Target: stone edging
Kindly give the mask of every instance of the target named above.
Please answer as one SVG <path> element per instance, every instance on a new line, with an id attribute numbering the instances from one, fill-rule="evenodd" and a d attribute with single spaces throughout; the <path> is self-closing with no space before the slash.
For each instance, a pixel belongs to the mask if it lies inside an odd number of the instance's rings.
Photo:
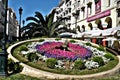
<path id="1" fill-rule="evenodd" d="M 81 80 L 86 79 L 94 79 L 92 78 L 97 79 L 103 77 L 105 77 L 113 75 L 120 72 L 120 56 L 117 56 L 119 60 L 119 62 L 116 67 L 112 69 L 107 71 L 94 74 L 82 75 L 67 75 L 52 73 L 36 69 L 29 66 L 23 63 L 20 64 L 24 67 L 22 72 L 20 73 L 27 75 L 40 78 L 54 79 L 61 80 L 59 79 L 69 80 L 75 79 L 74 80 L 78 79 L 76 80 L 80 79 L 78 80 L 83 79 Z M 8 54 L 9 52 L 8 58 L 10 58 L 14 60 L 15 62 L 19 62 L 19 60 L 18 60 L 12 56 L 11 52 L 14 47 L 16 47 L 16 46 L 26 42 L 37 41 L 40 39 L 31 39 L 33 40 L 28 40 L 19 42 L 15 44 L 14 44 L 7 49 Z"/>

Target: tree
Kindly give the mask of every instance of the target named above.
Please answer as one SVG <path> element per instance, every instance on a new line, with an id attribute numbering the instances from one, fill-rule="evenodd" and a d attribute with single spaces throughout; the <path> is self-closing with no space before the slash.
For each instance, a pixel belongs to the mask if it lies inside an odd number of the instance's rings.
<path id="1" fill-rule="evenodd" d="M 43 16 L 40 12 L 35 12 L 35 17 L 28 17 L 27 16 L 26 21 L 32 21 L 28 23 L 27 26 L 25 26 L 23 30 L 28 29 L 27 31 L 29 31 L 26 33 L 30 33 L 28 32 L 32 33 L 28 35 L 31 36 L 33 36 L 34 32 L 35 34 L 37 30 L 37 33 L 41 34 L 41 36 L 54 37 L 58 36 L 59 34 L 63 32 L 68 32 L 72 30 L 68 30 L 68 29 L 65 24 L 64 21 L 65 20 L 69 18 L 64 17 L 66 18 L 61 18 L 54 22 L 54 20 L 53 22 L 55 12 L 53 9 L 53 12 L 45 17 L 45 20 Z M 60 25 L 63 25 L 61 28 Z"/>

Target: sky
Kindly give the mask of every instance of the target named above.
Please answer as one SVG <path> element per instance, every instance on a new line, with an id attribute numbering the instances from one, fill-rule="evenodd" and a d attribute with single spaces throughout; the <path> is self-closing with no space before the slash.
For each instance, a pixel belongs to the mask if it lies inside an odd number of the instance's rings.
<path id="1" fill-rule="evenodd" d="M 8 0 L 8 6 L 12 8 L 13 8 L 14 12 L 15 11 L 17 18 L 18 22 L 19 20 L 19 11 L 18 11 L 21 6 L 23 9 L 22 16 L 22 20 L 26 20 L 26 18 L 30 16 L 34 16 L 34 12 L 37 11 L 41 12 L 43 15 L 44 16 L 48 14 L 51 10 L 52 8 L 57 6 L 59 2 L 59 0 Z"/>

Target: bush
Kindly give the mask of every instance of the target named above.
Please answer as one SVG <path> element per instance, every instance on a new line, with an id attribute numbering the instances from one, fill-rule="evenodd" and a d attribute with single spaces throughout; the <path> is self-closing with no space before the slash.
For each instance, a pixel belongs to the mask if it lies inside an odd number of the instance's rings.
<path id="1" fill-rule="evenodd" d="M 14 71 L 12 72 L 16 73 L 20 72 L 24 69 L 23 68 L 19 63 L 20 62 L 15 62 L 14 65 Z"/>
<path id="2" fill-rule="evenodd" d="M 79 70 L 85 69 L 85 66 L 83 61 L 81 60 L 76 60 L 74 64 L 74 69 L 81 69 Z"/>
<path id="3" fill-rule="evenodd" d="M 114 56 L 110 53 L 108 53 L 103 56 L 107 58 L 107 59 L 114 60 Z"/>
<path id="4" fill-rule="evenodd" d="M 75 43 L 76 41 L 72 39 L 73 40 L 70 40 L 71 43 Z"/>
<path id="5" fill-rule="evenodd" d="M 20 47 L 20 51 L 28 51 L 28 48 L 24 45 Z"/>
<path id="6" fill-rule="evenodd" d="M 84 44 L 88 45 L 86 46 L 91 46 L 91 43 L 88 42 Z"/>
<path id="7" fill-rule="evenodd" d="M 40 39 L 39 42 L 41 42 L 46 41 L 44 39 Z"/>
<path id="8" fill-rule="evenodd" d="M 96 62 L 99 62 L 97 63 L 101 66 L 104 65 L 104 62 L 102 57 L 96 56 L 98 57 L 93 57 L 92 60 Z"/>
<path id="9" fill-rule="evenodd" d="M 27 57 L 30 62 L 34 62 L 38 60 L 38 57 L 36 53 L 28 53 Z"/>
<path id="10" fill-rule="evenodd" d="M 12 59 L 8 59 L 8 71 L 10 71 L 10 72 L 14 70 L 14 66 L 12 65 L 14 65 L 14 61 Z"/>
<path id="11" fill-rule="evenodd" d="M 103 46 L 99 46 L 97 49 L 100 51 L 105 51 L 105 50 Z"/>
<path id="12" fill-rule="evenodd" d="M 17 73 L 22 71 L 23 69 L 23 68 L 20 64 L 19 62 L 15 62 L 11 59 L 8 59 L 8 71 L 10 72 Z"/>
<path id="13" fill-rule="evenodd" d="M 49 60 L 48 58 L 46 62 L 47 66 L 48 67 L 54 69 L 55 67 L 56 62 L 57 64 L 57 60 L 54 58 L 49 58 Z"/>

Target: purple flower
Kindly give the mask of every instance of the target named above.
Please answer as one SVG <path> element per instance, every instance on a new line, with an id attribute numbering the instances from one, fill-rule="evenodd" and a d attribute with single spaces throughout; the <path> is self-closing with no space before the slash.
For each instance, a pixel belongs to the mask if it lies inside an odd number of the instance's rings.
<path id="1" fill-rule="evenodd" d="M 44 55 L 48 57 L 49 58 L 55 58 L 60 59 L 64 58 L 74 61 L 78 58 L 82 58 L 83 59 L 91 57 L 92 52 L 88 49 L 84 47 L 77 44 L 68 43 L 68 50 L 63 50 L 62 47 L 63 49 L 62 45 L 65 43 L 59 42 L 46 42 L 41 45 L 37 45 L 36 48 L 38 51 L 39 52 Z"/>

